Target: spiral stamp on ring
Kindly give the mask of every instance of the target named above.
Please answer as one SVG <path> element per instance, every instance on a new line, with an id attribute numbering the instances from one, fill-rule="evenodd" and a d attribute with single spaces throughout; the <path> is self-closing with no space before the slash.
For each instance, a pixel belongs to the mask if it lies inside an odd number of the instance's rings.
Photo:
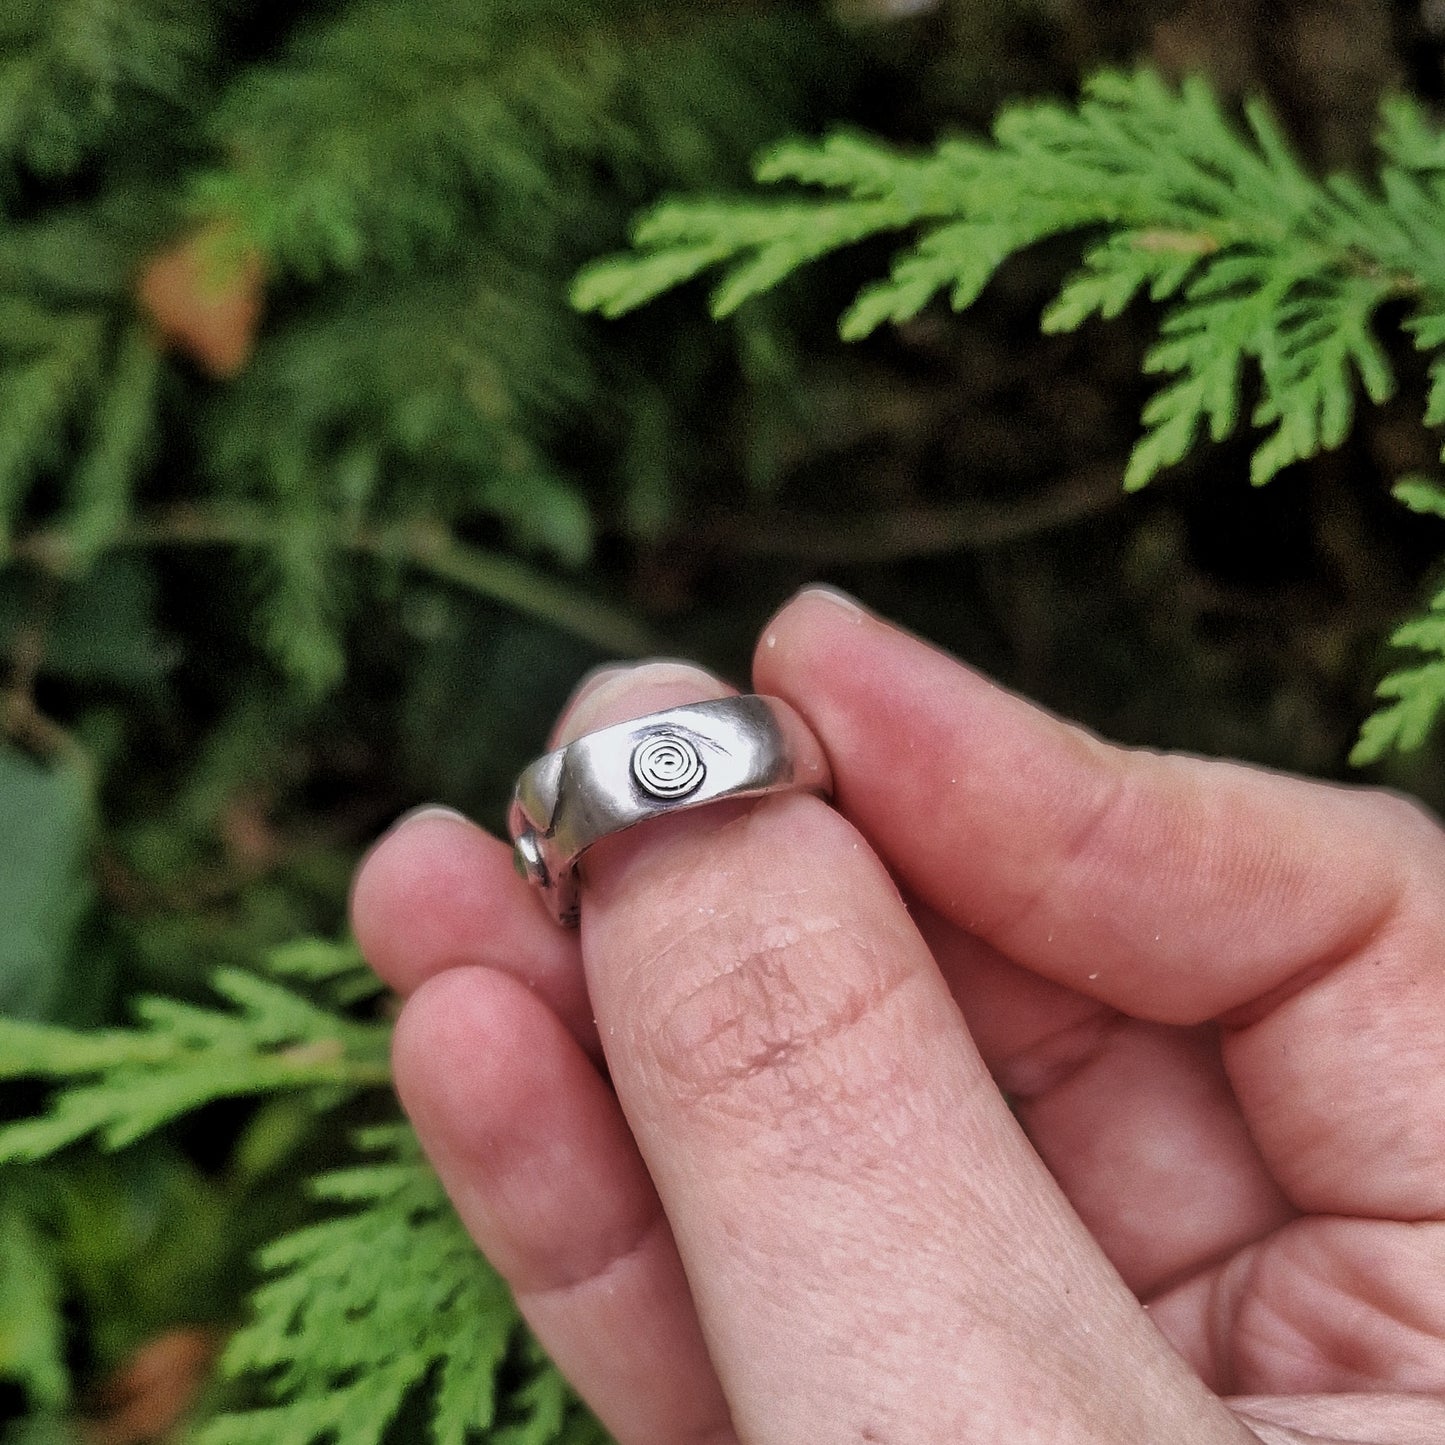
<path id="1" fill-rule="evenodd" d="M 694 743 L 682 734 L 671 730 L 661 730 L 643 739 L 632 752 L 631 771 L 634 779 L 645 792 L 661 800 L 671 800 L 684 797 L 696 791 L 706 778 L 706 768 Z"/>
<path id="2" fill-rule="evenodd" d="M 537 888 L 552 917 L 563 926 L 575 927 L 580 919 L 581 857 L 594 842 L 662 814 L 713 802 L 797 790 L 829 796 L 832 776 L 820 744 L 797 712 L 782 699 L 756 695 L 735 695 L 682 705 L 588 733 L 536 759 L 519 776 L 508 818 L 518 871 Z"/>

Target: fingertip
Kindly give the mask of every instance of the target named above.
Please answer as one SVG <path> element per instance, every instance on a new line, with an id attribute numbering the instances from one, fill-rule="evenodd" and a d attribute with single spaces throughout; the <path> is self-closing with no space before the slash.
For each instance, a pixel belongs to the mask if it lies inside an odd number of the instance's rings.
<path id="1" fill-rule="evenodd" d="M 784 697 L 806 716 L 810 716 L 810 699 L 844 677 L 865 687 L 888 683 L 894 674 L 906 669 L 913 649 L 922 648 L 935 655 L 940 650 L 912 632 L 872 612 L 848 594 L 827 584 L 812 584 L 794 595 L 762 629 L 753 653 L 753 684 L 756 692 Z"/>
<path id="2" fill-rule="evenodd" d="M 578 694 L 557 722 L 554 737 L 561 746 L 595 730 L 685 703 L 726 696 L 735 691 L 714 674 L 687 662 L 658 660 L 623 669 L 618 669 L 595 679 L 594 685 Z"/>
<path id="3" fill-rule="evenodd" d="M 352 932 L 372 969 L 391 987 L 406 994 L 421 981 L 412 949 L 419 891 L 426 890 L 433 879 L 453 876 L 458 848 L 471 852 L 472 836 L 482 832 L 455 810 L 428 804 L 402 815 L 366 852 L 353 875 L 348 906 Z"/>
<path id="4" fill-rule="evenodd" d="M 459 966 L 483 965 L 513 976 L 538 996 L 591 1052 L 598 1046 L 575 936 L 557 929 L 513 867 L 511 848 L 460 816 L 446 811 L 423 810 L 407 817 L 374 845 L 356 872 L 350 906 L 353 932 L 369 964 L 387 984 L 405 997 L 436 975 Z"/>
<path id="5" fill-rule="evenodd" d="M 396 1094 L 475 1240 L 517 1291 L 531 1292 L 590 1275 L 592 1258 L 611 1259 L 639 1236 L 658 1212 L 655 1194 L 612 1094 L 596 1069 L 549 1011 L 512 978 L 485 967 L 455 969 L 428 981 L 406 1003 L 393 1033 L 392 1058 Z M 584 1201 L 593 1213 L 583 1220 Z"/>
<path id="6" fill-rule="evenodd" d="M 612 679 L 633 670 L 639 664 L 629 663 L 606 663 L 592 668 L 581 677 L 559 711 L 548 736 L 547 748 L 552 749 L 564 744 L 563 729 L 569 718 L 584 700 L 604 686 Z"/>
<path id="7" fill-rule="evenodd" d="M 551 1034 L 557 1022 L 523 985 L 501 973 L 482 966 L 462 966 L 442 972 L 422 982 L 406 1001 L 395 1024 L 391 1046 L 394 1085 L 407 1113 L 430 1148 L 441 1147 L 450 1155 L 473 1153 L 478 1123 L 492 1116 L 508 1117 L 525 1108 L 536 1068 L 539 1034 Z M 541 1053 L 553 1041 L 543 1037 Z"/>

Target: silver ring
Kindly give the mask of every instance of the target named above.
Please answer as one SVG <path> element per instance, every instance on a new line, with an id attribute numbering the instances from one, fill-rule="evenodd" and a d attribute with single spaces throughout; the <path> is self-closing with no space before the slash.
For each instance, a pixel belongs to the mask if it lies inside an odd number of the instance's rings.
<path id="1" fill-rule="evenodd" d="M 721 800 L 799 789 L 829 796 L 832 774 L 820 744 L 795 710 L 781 699 L 747 694 L 681 706 L 592 732 L 533 761 L 519 776 L 508 818 L 518 871 L 537 887 L 556 922 L 574 928 L 580 919 L 580 856 L 598 840 L 656 816 Z"/>

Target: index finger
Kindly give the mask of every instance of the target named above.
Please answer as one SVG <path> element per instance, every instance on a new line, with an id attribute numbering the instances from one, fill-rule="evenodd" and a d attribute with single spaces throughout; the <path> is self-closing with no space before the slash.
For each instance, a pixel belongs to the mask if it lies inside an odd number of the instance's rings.
<path id="1" fill-rule="evenodd" d="M 1105 1420 L 1112 1440 L 1244 1438 L 1153 1326 L 1055 1188 L 984 1069 L 933 959 L 890 878 L 858 833 L 814 795 L 789 792 L 676 813 L 602 839 L 586 854 L 581 948 L 613 1083 L 668 1216 L 739 1438 L 754 1442 L 1039 1438 L 1094 1438 Z M 577 737 L 657 707 L 643 673 L 570 713 L 565 736 Z"/>
<path id="2" fill-rule="evenodd" d="M 837 802 L 920 899 L 1027 968 L 1138 1017 L 1173 1024 L 1224 1023 L 1226 1066 L 1252 1129 L 1280 1183 L 1301 1209 L 1424 1219 L 1445 1213 L 1445 974 L 1439 961 L 1445 914 L 1438 886 L 1445 860 L 1445 836 L 1421 811 L 1387 794 L 1322 785 L 1234 764 L 1111 747 L 995 686 L 936 650 L 827 593 L 808 592 L 772 620 L 755 654 L 755 685 L 789 700 L 816 729 L 833 765 Z"/>

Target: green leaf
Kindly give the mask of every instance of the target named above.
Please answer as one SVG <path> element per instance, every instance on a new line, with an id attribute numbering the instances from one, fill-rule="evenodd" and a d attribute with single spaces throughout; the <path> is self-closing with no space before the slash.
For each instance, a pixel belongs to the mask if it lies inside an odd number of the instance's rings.
<path id="1" fill-rule="evenodd" d="M 1411 751 L 1422 746 L 1445 708 L 1445 591 L 1434 596 L 1428 610 L 1421 616 L 1400 625 L 1390 639 L 1392 646 L 1415 649 L 1428 659 L 1385 676 L 1375 692 L 1388 703 L 1364 722 L 1357 742 L 1349 757 L 1356 767 L 1378 762 L 1391 750 Z M 1433 503 L 1424 510 L 1435 510 Z"/>
<path id="2" fill-rule="evenodd" d="M 948 290 L 954 310 L 964 310 L 976 300 L 1006 258 L 1045 233 L 1039 221 L 990 223 L 963 221 L 936 229 L 896 260 L 890 278 L 865 289 L 840 321 L 840 334 L 847 340 L 861 339 L 885 321 L 899 323 L 913 318 L 939 291 Z"/>
<path id="3" fill-rule="evenodd" d="M 276 976 L 323 985 L 330 995 L 345 1005 L 372 997 L 383 991 L 385 986 L 369 966 L 353 939 L 338 941 L 312 937 L 293 940 L 270 950 L 264 959 L 267 971 Z"/>
<path id="4" fill-rule="evenodd" d="M 600 259 L 589 264 L 580 271 L 571 288 L 571 302 L 579 311 L 599 313 L 610 319 L 616 319 L 693 279 L 730 257 L 735 249 L 729 244 L 714 241 L 685 246 L 672 246 L 667 249 L 640 255 L 621 254 Z"/>
<path id="5" fill-rule="evenodd" d="M 971 305 L 1007 258 L 1045 239 L 1080 231 L 1100 236 L 1042 319 L 1047 331 L 1070 331 L 1095 314 L 1113 318 L 1141 292 L 1170 305 L 1144 368 L 1171 378 L 1144 410 L 1145 431 L 1130 459 L 1124 485 L 1136 489 L 1189 453 L 1204 434 L 1219 442 L 1235 432 L 1250 369 L 1258 369 L 1261 397 L 1250 420 L 1266 432 L 1252 456 L 1251 479 L 1261 485 L 1285 467 L 1341 443 L 1353 423 L 1356 385 L 1376 404 L 1393 392 L 1392 369 L 1372 329 L 1380 306 L 1395 296 L 1425 297 L 1415 339 L 1422 348 L 1441 342 L 1438 296 L 1445 291 L 1445 193 L 1418 176 L 1442 147 L 1416 111 L 1387 109 L 1385 145 L 1397 162 L 1383 171 L 1378 195 L 1347 179 L 1317 180 L 1306 171 L 1268 110 L 1256 101 L 1246 106 L 1244 128 L 1231 121 L 1206 83 L 1193 77 L 1177 88 L 1147 69 L 1091 76 L 1077 105 L 1037 102 L 1014 105 L 998 116 L 991 142 L 948 140 L 929 155 L 909 156 L 849 133 L 775 148 L 757 169 L 760 180 L 798 182 L 827 192 L 820 200 L 669 202 L 637 227 L 634 256 L 601 262 L 578 289 L 580 303 L 616 314 L 712 266 L 727 267 L 713 304 L 720 315 L 830 250 L 891 229 L 915 232 L 894 258 L 889 278 L 866 287 L 840 322 L 844 339 L 862 338 L 883 323 L 907 321 L 944 290 L 957 310 Z M 1432 401 L 1432 416 L 1445 405 L 1443 383 Z"/>
<path id="6" fill-rule="evenodd" d="M 524 1377 L 508 1395 L 505 1427 L 486 1438 L 524 1445 L 559 1445 L 574 1397 L 526 1337 L 505 1285 L 477 1253 L 407 1129 L 400 1125 L 370 1130 L 361 1144 L 383 1160 L 321 1177 L 315 1188 L 322 1200 L 353 1207 L 277 1241 L 262 1252 L 261 1264 L 271 1277 L 254 1295 L 254 1318 L 234 1336 L 222 1362 L 227 1374 L 258 1376 L 274 1403 L 264 1408 L 221 1416 L 202 1430 L 197 1445 L 306 1445 L 330 1435 L 348 1445 L 379 1445 L 401 1408 L 423 1391 L 434 1445 L 461 1445 L 497 1424 L 498 1372 L 521 1365 Z"/>
<path id="7" fill-rule="evenodd" d="M 18 1019 L 45 1019 L 59 1000 L 75 927 L 91 896 L 82 870 L 92 821 L 89 786 L 80 774 L 68 766 L 45 767 L 0 743 L 0 901 L 0 1015 Z"/>
<path id="8" fill-rule="evenodd" d="M 1151 232 L 1122 233 L 1085 253 L 1084 270 L 1069 280 L 1042 318 L 1045 332 L 1072 332 L 1094 313 L 1107 320 L 1118 316 L 1143 288 L 1156 303 L 1174 295 L 1215 245 L 1210 238 L 1187 233 Z"/>
<path id="9" fill-rule="evenodd" d="M 1445 170 L 1445 136 L 1431 121 L 1425 107 L 1411 97 L 1396 95 L 1385 98 L 1381 106 L 1382 125 L 1377 140 L 1380 150 L 1405 169 L 1418 172 L 1431 172 Z"/>
<path id="10" fill-rule="evenodd" d="M 39 1159 L 93 1134 L 108 1148 L 119 1148 L 193 1110 L 217 1099 L 306 1090 L 320 1109 L 359 1089 L 388 1083 L 388 1031 L 383 1025 L 360 1024 L 339 1016 L 274 983 L 238 970 L 219 970 L 212 986 L 236 1008 L 224 1012 L 157 998 L 142 999 L 136 1006 L 144 1026 L 137 1030 L 77 1031 L 0 1019 L 0 1079 L 28 1077 L 64 1081 L 47 1114 L 0 1127 L 0 1161 Z"/>
<path id="11" fill-rule="evenodd" d="M 1437 661 L 1391 674 L 1382 680 L 1377 690 L 1379 696 L 1396 700 L 1369 717 L 1362 726 L 1360 736 L 1350 755 L 1350 762 L 1357 767 L 1377 762 L 1390 750 L 1410 751 L 1419 747 L 1430 733 L 1445 704 L 1445 662 Z"/>
<path id="12" fill-rule="evenodd" d="M 1420 475 L 1413 475 L 1398 480 L 1391 490 L 1393 497 L 1418 514 L 1445 517 L 1445 484 L 1435 479 Z"/>

